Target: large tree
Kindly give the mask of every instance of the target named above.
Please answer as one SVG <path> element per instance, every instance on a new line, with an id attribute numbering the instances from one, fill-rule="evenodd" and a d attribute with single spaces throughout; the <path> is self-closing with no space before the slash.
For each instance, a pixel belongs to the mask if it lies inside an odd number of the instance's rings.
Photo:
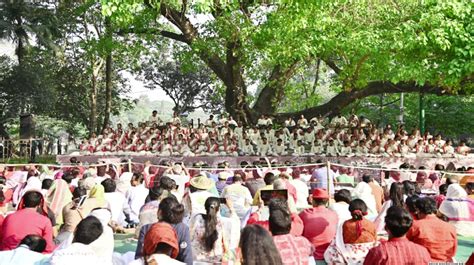
<path id="1" fill-rule="evenodd" d="M 158 35 L 188 45 L 192 58 L 202 60 L 225 85 L 225 106 L 227 111 L 236 118 L 248 123 L 262 113 L 284 116 L 302 114 L 313 116 L 319 114 L 335 114 L 354 101 L 367 96 L 382 93 L 417 92 L 443 94 L 471 92 L 474 66 L 472 43 L 474 39 L 472 5 L 467 1 L 367 1 L 363 2 L 343 1 L 287 1 L 283 2 L 239 1 L 147 1 L 131 0 L 121 1 L 103 0 L 103 13 L 122 25 L 122 31 L 137 34 Z M 339 93 L 327 103 L 320 106 L 314 106 L 296 113 L 278 114 L 279 104 L 285 97 L 285 89 L 299 67 L 303 67 L 308 60 L 319 60 L 334 71 L 333 86 Z M 259 93 L 251 100 L 247 89 L 251 86 L 257 86 Z"/>

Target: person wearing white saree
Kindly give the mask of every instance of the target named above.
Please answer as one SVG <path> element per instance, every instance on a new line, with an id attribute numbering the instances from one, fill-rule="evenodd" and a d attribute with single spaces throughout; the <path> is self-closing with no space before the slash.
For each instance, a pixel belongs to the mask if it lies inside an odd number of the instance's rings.
<path id="1" fill-rule="evenodd" d="M 389 196 L 389 200 L 384 203 L 380 212 L 374 222 L 376 226 L 377 230 L 377 233 L 384 233 L 385 229 L 385 217 L 387 213 L 387 210 L 392 206 L 404 207 L 404 191 L 403 184 L 398 182 L 395 182 L 391 184 L 390 189 Z"/>
<path id="2" fill-rule="evenodd" d="M 372 192 L 372 189 L 368 183 L 362 181 L 362 182 L 358 183 L 357 185 L 351 193 L 353 199 L 360 199 L 364 201 L 367 206 L 368 210 L 368 217 L 366 217 L 370 220 L 374 220 L 377 215 L 376 203 L 375 198 Z"/>
<path id="3" fill-rule="evenodd" d="M 451 223 L 456 229 L 457 234 L 463 236 L 470 237 L 474 237 L 474 231 L 473 227 L 474 223 L 474 200 L 470 199 L 466 191 L 459 184 L 456 183 L 449 185 L 446 196 L 446 198 L 441 204 L 439 208 L 439 212 L 448 218 L 449 223 Z"/>

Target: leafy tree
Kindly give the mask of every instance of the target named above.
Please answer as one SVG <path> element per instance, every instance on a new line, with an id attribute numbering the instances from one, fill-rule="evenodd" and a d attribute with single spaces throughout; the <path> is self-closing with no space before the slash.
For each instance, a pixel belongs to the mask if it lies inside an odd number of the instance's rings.
<path id="1" fill-rule="evenodd" d="M 208 96 L 213 94 L 215 89 L 211 84 L 211 78 L 205 68 L 201 68 L 200 70 L 191 72 L 183 71 L 181 66 L 171 62 L 168 62 L 158 66 L 156 62 L 152 63 L 149 63 L 143 66 L 142 75 L 142 79 L 146 82 L 146 87 L 153 89 L 160 88 L 171 98 L 175 105 L 173 111 L 179 114 L 192 112 L 196 109 L 201 108 L 208 111 L 212 111 L 212 99 Z"/>
<path id="2" fill-rule="evenodd" d="M 227 111 L 236 118 L 245 122 L 253 121 L 261 113 L 268 113 L 283 117 L 304 114 L 310 117 L 320 114 L 333 115 L 358 99 L 383 93 L 420 92 L 443 95 L 456 93 L 463 94 L 472 92 L 473 52 L 470 43 L 474 41 L 472 23 L 472 5 L 465 1 L 380 1 L 375 4 L 371 1 L 361 2 L 339 1 L 276 1 L 271 3 L 256 1 L 201 1 L 197 2 L 175 1 L 102 0 L 103 14 L 122 26 L 122 32 L 151 36 L 161 36 L 188 45 L 190 53 L 182 58 L 190 60 L 199 59 L 209 67 L 225 86 L 225 106 Z M 284 99 L 291 80 L 307 60 L 319 60 L 333 71 L 332 85 L 338 94 L 327 103 L 291 113 L 278 114 L 280 104 Z M 258 86 L 259 94 L 249 98 L 249 86 Z"/>

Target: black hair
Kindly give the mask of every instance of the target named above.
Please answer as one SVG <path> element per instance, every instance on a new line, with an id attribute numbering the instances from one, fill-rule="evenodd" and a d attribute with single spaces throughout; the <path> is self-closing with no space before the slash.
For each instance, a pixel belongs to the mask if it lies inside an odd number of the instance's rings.
<path id="1" fill-rule="evenodd" d="M 71 183 L 74 178 L 74 176 L 69 172 L 67 173 L 65 173 L 62 177 L 63 180 L 66 181 L 67 184 L 71 184 Z"/>
<path id="2" fill-rule="evenodd" d="M 39 206 L 43 197 L 43 196 L 40 192 L 36 191 L 32 190 L 34 191 L 29 191 L 24 194 L 23 197 L 24 206 L 28 208 L 34 208 Z"/>
<path id="3" fill-rule="evenodd" d="M 473 189 L 474 191 L 474 182 L 470 182 L 466 183 L 466 184 L 465 188 L 468 194 L 471 194 L 472 192 Z"/>
<path id="4" fill-rule="evenodd" d="M 104 192 L 107 193 L 115 192 L 116 188 L 116 184 L 115 181 L 109 178 L 107 178 L 101 182 L 101 184 L 104 188 Z"/>
<path id="5" fill-rule="evenodd" d="M 418 211 L 423 214 L 433 214 L 437 212 L 436 202 L 433 198 L 429 197 L 423 197 L 415 201 L 415 204 Z"/>
<path id="6" fill-rule="evenodd" d="M 351 194 L 349 190 L 345 189 L 340 189 L 342 190 L 338 190 L 334 195 L 334 198 L 336 202 L 340 202 L 341 201 L 345 202 L 349 204 L 351 201 Z"/>
<path id="7" fill-rule="evenodd" d="M 6 184 L 6 180 L 5 176 L 1 175 L 0 176 L 0 185 L 5 185 Z M 1 171 L 0 173 L 2 173 Z"/>
<path id="8" fill-rule="evenodd" d="M 161 220 L 168 223 L 173 224 L 177 224 L 181 222 L 182 222 L 184 215 L 185 210 L 183 205 L 179 203 L 179 202 L 174 196 L 170 196 L 170 197 L 165 198 L 161 201 L 159 205 L 159 209 L 161 212 Z"/>
<path id="9" fill-rule="evenodd" d="M 30 234 L 26 236 L 20 241 L 19 245 L 27 245 L 30 250 L 35 252 L 42 253 L 46 248 L 46 244 L 47 246 L 46 240 L 42 237 L 38 235 L 34 234 Z"/>
<path id="10" fill-rule="evenodd" d="M 266 229 L 259 225 L 247 225 L 242 231 L 239 244 L 241 250 L 242 256 L 242 265 L 282 265 L 283 263 L 279 252 L 275 244 L 271 235 Z"/>
<path id="11" fill-rule="evenodd" d="M 385 218 L 385 226 L 388 231 L 395 237 L 401 237 L 405 235 L 411 227 L 413 221 L 412 217 L 408 211 L 401 207 L 396 206 L 392 206 L 387 210 L 387 214 Z"/>
<path id="12" fill-rule="evenodd" d="M 160 178 L 160 182 L 159 186 L 164 189 L 169 191 L 173 190 L 176 186 L 176 182 L 172 179 L 170 177 L 164 176 Z"/>
<path id="13" fill-rule="evenodd" d="M 87 190 L 83 187 L 76 187 L 73 192 L 72 195 L 73 195 L 73 199 L 79 198 L 83 196 L 87 195 Z"/>
<path id="14" fill-rule="evenodd" d="M 435 165 L 435 170 L 439 171 L 443 171 L 445 169 L 444 165 L 438 164 Z"/>
<path id="15" fill-rule="evenodd" d="M 364 215 L 367 213 L 367 206 L 363 200 L 359 199 L 355 199 L 351 201 L 349 205 L 349 210 L 353 219 L 356 220 L 362 220 Z"/>
<path id="16" fill-rule="evenodd" d="M 266 173 L 264 177 L 264 181 L 266 185 L 272 185 L 273 183 L 277 178 L 272 172 L 267 172 L 269 173 Z"/>
<path id="17" fill-rule="evenodd" d="M 159 199 L 163 193 L 164 189 L 158 186 L 155 186 L 151 188 L 150 187 L 147 199 L 149 201 L 155 201 Z"/>
<path id="18" fill-rule="evenodd" d="M 416 188 L 414 184 L 409 180 L 406 180 L 402 182 L 403 186 L 404 193 L 408 196 L 411 196 L 416 194 Z"/>
<path id="19" fill-rule="evenodd" d="M 415 202 L 421 198 L 417 195 L 413 195 L 406 198 L 405 203 L 406 207 L 410 213 L 417 213 L 418 211 L 418 210 L 415 203 L 417 203 Z"/>
<path id="20" fill-rule="evenodd" d="M 133 177 L 132 175 L 131 181 L 136 181 L 140 183 L 141 184 L 143 183 L 144 179 L 143 175 L 139 173 L 133 173 Z"/>
<path id="21" fill-rule="evenodd" d="M 45 190 L 47 190 L 52 186 L 53 182 L 53 180 L 51 179 L 44 179 L 42 182 L 42 186 L 41 188 Z"/>
<path id="22" fill-rule="evenodd" d="M 291 217 L 287 202 L 282 199 L 275 198 L 270 200 L 268 205 L 270 214 L 269 219 L 269 229 L 273 235 L 281 235 L 288 234 L 291 229 Z"/>
<path id="23" fill-rule="evenodd" d="M 362 176 L 362 180 L 367 183 L 368 183 L 373 181 L 373 177 L 371 175 L 365 174 Z"/>
<path id="24" fill-rule="evenodd" d="M 0 203 L 3 203 L 5 201 L 5 197 L 3 191 L 2 187 L 1 189 L 0 187 Z M 0 176 L 0 184 L 3 185 L 6 183 L 6 178 L 4 176 Z"/>
<path id="25" fill-rule="evenodd" d="M 103 232 L 103 227 L 99 219 L 93 216 L 88 216 L 80 221 L 75 230 L 73 242 L 76 242 L 88 245 L 100 237 L 100 236 Z"/>
<path id="26" fill-rule="evenodd" d="M 243 181 L 243 179 L 241 175 L 239 174 L 241 173 L 236 173 L 235 175 L 234 173 L 233 179 L 233 183 L 240 182 L 238 181 Z"/>
<path id="27" fill-rule="evenodd" d="M 215 243 L 218 238 L 217 223 L 217 215 L 219 214 L 220 204 L 220 199 L 216 197 L 209 197 L 205 203 L 206 214 L 204 215 L 205 227 L 204 236 L 203 234 L 202 240 L 204 244 L 205 250 L 210 251 L 214 248 Z"/>
<path id="28" fill-rule="evenodd" d="M 441 195 L 445 195 L 447 194 L 448 184 L 445 183 L 445 184 L 440 185 L 439 188 L 439 192 Z"/>
<path id="29" fill-rule="evenodd" d="M 392 206 L 394 206 L 403 207 L 404 201 L 403 195 L 404 193 L 404 188 L 403 184 L 398 182 L 395 182 L 391 184 L 389 195 L 390 199 L 392 202 Z"/>

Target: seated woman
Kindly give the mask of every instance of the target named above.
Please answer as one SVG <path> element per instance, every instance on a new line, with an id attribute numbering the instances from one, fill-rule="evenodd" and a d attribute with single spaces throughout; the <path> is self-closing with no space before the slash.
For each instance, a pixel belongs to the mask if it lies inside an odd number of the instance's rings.
<path id="1" fill-rule="evenodd" d="M 446 198 L 441 204 L 439 208 L 439 212 L 446 217 L 449 222 L 450 223 L 455 226 L 457 234 L 462 236 L 469 237 L 474 237 L 474 229 L 471 228 L 474 224 L 474 200 L 470 199 L 466 191 L 457 183 L 452 183 L 454 184 L 449 185 L 447 191 Z"/>
<path id="2" fill-rule="evenodd" d="M 374 224 L 363 217 L 367 214 L 367 207 L 363 200 L 356 199 L 350 202 L 349 208 L 352 218 L 339 225 L 336 233 L 336 237 L 332 242 L 324 254 L 325 261 L 329 264 L 363 264 L 365 257 L 370 249 L 377 244 L 376 228 Z"/>

